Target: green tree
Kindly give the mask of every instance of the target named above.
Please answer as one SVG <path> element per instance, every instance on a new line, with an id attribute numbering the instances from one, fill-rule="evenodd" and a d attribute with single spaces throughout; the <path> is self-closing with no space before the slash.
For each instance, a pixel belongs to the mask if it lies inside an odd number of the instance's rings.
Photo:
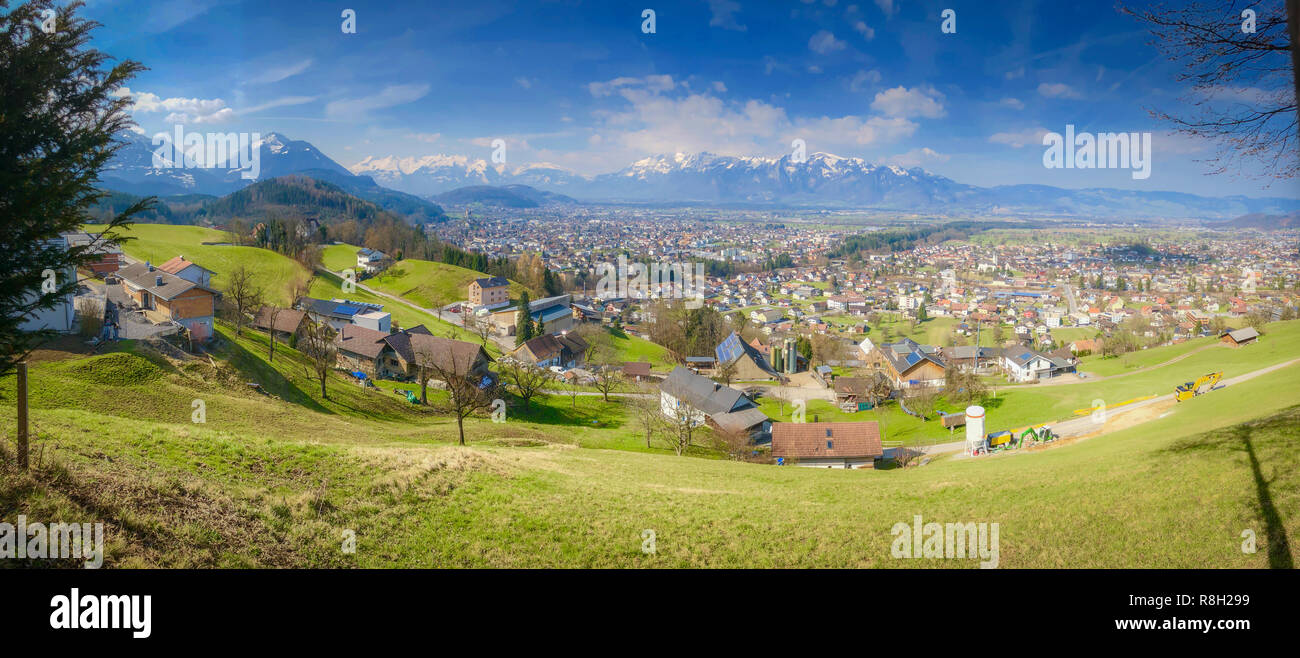
<path id="1" fill-rule="evenodd" d="M 9 9 L 8 2 L 0 2 L 6 11 L 0 17 L 0 251 L 8 262 L 0 271 L 0 376 L 11 372 L 30 352 L 55 335 L 54 330 L 18 331 L 26 318 L 37 311 L 53 308 L 76 289 L 76 268 L 87 263 L 99 246 L 121 242 L 120 230 L 128 225 L 132 216 L 153 208 L 153 197 L 140 200 L 110 218 L 106 229 L 92 245 L 66 248 L 55 243 L 60 234 L 78 229 L 88 218 L 88 209 L 108 194 L 95 188 L 101 171 L 122 144 L 113 138 L 132 125 L 127 112 L 131 99 L 115 95 L 144 66 L 130 60 L 108 67 L 109 55 L 89 47 L 92 30 L 99 25 L 77 15 L 84 3 L 74 2 L 61 6 L 50 0 L 35 0 Z M 53 33 L 42 29 L 47 11 L 54 10 Z"/>
<path id="2" fill-rule="evenodd" d="M 521 294 L 519 310 L 517 314 L 516 325 L 516 333 L 515 342 L 516 346 L 520 345 L 534 336 L 534 328 L 529 309 L 530 301 L 529 292 L 525 291 Z"/>

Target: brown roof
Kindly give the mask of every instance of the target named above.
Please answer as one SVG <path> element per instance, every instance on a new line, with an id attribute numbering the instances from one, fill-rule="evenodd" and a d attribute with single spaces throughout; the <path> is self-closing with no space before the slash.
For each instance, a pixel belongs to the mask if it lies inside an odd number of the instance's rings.
<path id="1" fill-rule="evenodd" d="M 420 333 L 412 334 L 400 332 L 387 337 L 387 342 L 407 361 L 413 363 L 427 363 L 438 369 L 450 370 L 454 367 L 456 373 L 463 376 L 473 370 L 480 358 L 492 361 L 480 345 L 464 341 L 454 340 Z"/>
<path id="2" fill-rule="evenodd" d="M 859 458 L 884 456 L 877 422 L 873 421 L 858 422 L 824 423 L 772 423 L 772 455 L 776 457 L 797 458 Z"/>
<path id="3" fill-rule="evenodd" d="M 637 376 L 649 376 L 651 373 L 651 364 L 648 362 L 628 362 L 624 364 L 622 371 L 624 375 L 636 377 Z"/>
<path id="4" fill-rule="evenodd" d="M 387 344 L 383 341 L 387 335 L 382 332 L 354 325 L 343 325 L 333 341 L 338 349 L 370 358 L 377 358 Z"/>
<path id="5" fill-rule="evenodd" d="M 136 263 L 119 269 L 115 276 L 137 287 L 147 290 L 155 296 L 164 300 L 170 300 L 183 293 L 196 288 L 215 295 L 214 291 L 156 268 L 151 271 L 146 263 Z"/>
<path id="6" fill-rule="evenodd" d="M 156 266 L 156 268 L 171 274 L 176 274 L 190 266 L 196 264 L 191 261 L 186 260 L 183 256 L 179 255 L 160 265 Z M 206 269 L 201 266 L 197 266 L 202 269 Z"/>
<path id="7" fill-rule="evenodd" d="M 290 333 L 296 332 L 306 316 L 306 312 L 290 309 L 265 306 L 260 309 L 253 322 L 253 327 L 264 330 L 270 328 L 273 312 L 274 314 L 274 330 L 279 332 Z"/>

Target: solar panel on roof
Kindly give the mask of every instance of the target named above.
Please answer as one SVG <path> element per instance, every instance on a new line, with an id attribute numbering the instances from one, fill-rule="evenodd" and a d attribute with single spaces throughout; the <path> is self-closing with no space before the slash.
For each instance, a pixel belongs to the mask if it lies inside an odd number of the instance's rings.
<path id="1" fill-rule="evenodd" d="M 353 315 L 361 311 L 361 309 L 357 307 L 344 304 L 341 304 L 334 308 L 335 313 L 347 315 Z"/>
<path id="2" fill-rule="evenodd" d="M 1030 358 L 1031 354 L 1030 352 L 1024 352 L 1019 358 L 1022 360 L 1026 360 Z"/>
<path id="3" fill-rule="evenodd" d="M 908 355 L 906 359 L 907 365 L 911 366 L 918 362 L 922 357 L 918 354 L 914 353 Z"/>

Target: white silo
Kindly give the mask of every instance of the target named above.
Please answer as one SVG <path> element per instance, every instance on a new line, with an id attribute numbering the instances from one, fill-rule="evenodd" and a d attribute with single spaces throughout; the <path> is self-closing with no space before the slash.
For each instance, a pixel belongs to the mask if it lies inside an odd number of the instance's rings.
<path id="1" fill-rule="evenodd" d="M 985 437 L 985 409 L 980 406 L 968 406 L 965 412 L 966 448 L 968 453 L 973 454 L 984 445 Z"/>

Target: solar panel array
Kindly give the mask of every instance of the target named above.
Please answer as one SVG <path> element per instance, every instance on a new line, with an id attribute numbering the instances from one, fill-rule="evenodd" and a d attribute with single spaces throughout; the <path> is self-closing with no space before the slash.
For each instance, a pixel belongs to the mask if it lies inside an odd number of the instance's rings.
<path id="1" fill-rule="evenodd" d="M 719 362 L 728 363 L 738 358 L 744 351 L 737 334 L 733 332 L 715 349 Z"/>

